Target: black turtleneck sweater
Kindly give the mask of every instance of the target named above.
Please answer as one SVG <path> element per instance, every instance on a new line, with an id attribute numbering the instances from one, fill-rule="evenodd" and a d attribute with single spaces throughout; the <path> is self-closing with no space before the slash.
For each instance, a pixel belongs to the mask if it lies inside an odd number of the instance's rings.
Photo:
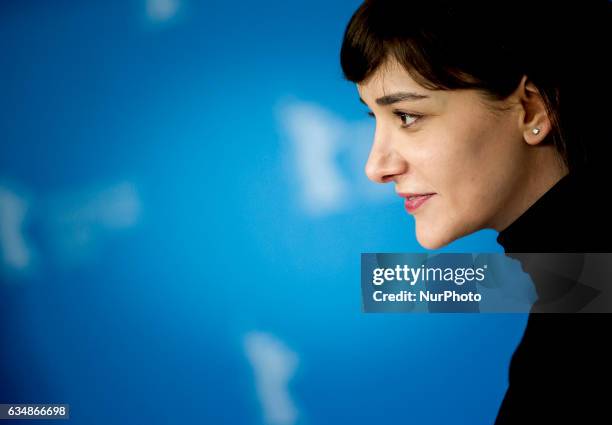
<path id="1" fill-rule="evenodd" d="M 565 423 L 588 424 L 612 424 L 612 314 L 556 313 L 535 313 L 532 307 L 523 337 L 512 357 L 509 370 L 509 385 L 494 425 L 511 424 L 549 424 Z M 591 252 L 611 252 L 610 216 L 601 197 L 607 196 L 608 187 L 599 187 L 598 181 L 583 174 L 571 173 L 562 178 L 506 229 L 499 233 L 497 240 L 507 253 L 549 252 L 554 253 Z M 537 291 L 537 280 L 532 276 Z"/>

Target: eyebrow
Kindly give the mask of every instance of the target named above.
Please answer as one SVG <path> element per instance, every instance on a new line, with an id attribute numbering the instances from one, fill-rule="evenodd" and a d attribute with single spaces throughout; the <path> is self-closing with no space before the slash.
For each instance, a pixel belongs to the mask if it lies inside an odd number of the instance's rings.
<path id="1" fill-rule="evenodd" d="M 429 98 L 430 96 L 420 94 L 412 92 L 396 92 L 376 99 L 376 103 L 383 106 L 391 105 L 392 104 L 403 101 L 415 101 L 423 99 Z M 364 100 L 359 96 L 360 103 L 366 104 Z"/>

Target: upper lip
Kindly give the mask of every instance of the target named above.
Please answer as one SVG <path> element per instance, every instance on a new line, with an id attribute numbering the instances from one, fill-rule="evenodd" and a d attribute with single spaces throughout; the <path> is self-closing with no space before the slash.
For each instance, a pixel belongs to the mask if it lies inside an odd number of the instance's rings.
<path id="1" fill-rule="evenodd" d="M 417 196 L 432 195 L 436 193 L 430 192 L 425 192 L 419 193 L 413 192 L 415 193 L 409 192 L 397 192 L 399 196 L 406 198 L 413 196 Z"/>

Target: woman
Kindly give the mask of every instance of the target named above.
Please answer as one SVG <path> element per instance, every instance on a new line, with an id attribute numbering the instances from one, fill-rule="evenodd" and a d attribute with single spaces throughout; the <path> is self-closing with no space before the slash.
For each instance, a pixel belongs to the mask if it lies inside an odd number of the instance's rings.
<path id="1" fill-rule="evenodd" d="M 609 189 L 610 128 L 608 115 L 609 87 L 609 68 L 606 62 L 610 44 L 610 2 L 600 0 L 568 5 L 559 2 L 491 2 L 485 3 L 430 1 L 417 2 L 372 0 L 364 2 L 353 15 L 344 34 L 340 59 L 345 78 L 355 83 L 360 98 L 376 121 L 374 139 L 364 172 L 377 183 L 393 183 L 408 212 L 414 216 L 417 240 L 425 248 L 436 249 L 470 233 L 489 228 L 499 231 L 498 241 L 507 252 L 612 252 L 605 195 Z M 608 343 L 612 322 L 607 314 L 578 315 L 531 313 L 523 338 L 510 364 L 509 385 L 495 424 L 565 422 L 573 417 L 584 423 L 611 423 L 612 415 L 608 410 L 605 395 L 612 378 L 612 351 Z"/>

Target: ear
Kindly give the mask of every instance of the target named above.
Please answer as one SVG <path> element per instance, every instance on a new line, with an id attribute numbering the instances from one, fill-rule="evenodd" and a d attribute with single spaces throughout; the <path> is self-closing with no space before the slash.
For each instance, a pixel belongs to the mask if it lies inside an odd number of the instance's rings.
<path id="1" fill-rule="evenodd" d="M 536 145 L 542 142 L 551 130 L 552 126 L 545 107 L 545 104 L 536 86 L 529 80 L 527 76 L 523 76 L 515 93 L 518 98 L 520 109 L 518 125 L 526 143 L 532 145 Z"/>

